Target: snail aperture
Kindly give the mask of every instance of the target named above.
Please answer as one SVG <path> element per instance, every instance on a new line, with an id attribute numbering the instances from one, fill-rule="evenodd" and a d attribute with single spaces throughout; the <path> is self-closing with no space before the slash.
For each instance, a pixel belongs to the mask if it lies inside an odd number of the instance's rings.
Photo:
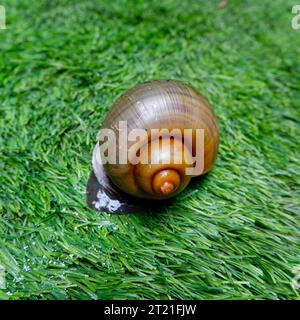
<path id="1" fill-rule="evenodd" d="M 186 187 L 193 176 L 204 174 L 210 171 L 215 161 L 219 142 L 219 131 L 217 121 L 213 111 L 207 99 L 194 88 L 179 81 L 171 80 L 164 80 L 160 81 L 152 81 L 137 85 L 121 96 L 112 107 L 103 123 L 102 127 L 114 132 L 116 137 L 116 163 L 103 162 L 103 155 L 100 151 L 94 152 L 93 169 L 100 185 L 103 183 L 103 171 L 99 177 L 100 170 L 104 171 L 111 181 L 109 194 L 114 193 L 114 199 L 118 199 L 116 195 L 119 189 L 126 193 L 139 198 L 159 200 L 169 198 L 176 195 Z M 194 174 L 187 174 L 188 169 L 192 170 L 195 166 L 195 155 L 199 150 L 203 153 L 201 172 Z M 126 137 L 126 144 L 120 131 L 120 124 L 126 121 L 126 133 L 131 132 L 135 133 L 130 139 Z M 204 135 L 202 143 L 197 140 L 196 134 L 199 129 L 203 129 Z M 139 135 L 138 139 L 134 139 L 138 131 L 143 129 L 144 134 Z M 122 152 L 126 154 L 126 161 L 121 162 Z M 112 211 L 106 209 L 103 205 L 101 210 Z M 108 186 L 104 183 L 103 191 Z M 187 130 L 190 135 L 184 135 Z"/>

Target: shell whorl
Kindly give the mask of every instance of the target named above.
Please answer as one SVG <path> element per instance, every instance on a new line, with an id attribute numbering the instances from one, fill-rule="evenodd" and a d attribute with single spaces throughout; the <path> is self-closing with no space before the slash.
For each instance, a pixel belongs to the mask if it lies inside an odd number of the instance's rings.
<path id="1" fill-rule="evenodd" d="M 219 140 L 219 133 L 218 126 L 215 115 L 206 98 L 199 93 L 192 87 L 181 82 L 172 80 L 165 80 L 161 81 L 153 81 L 138 85 L 128 91 L 117 100 L 108 114 L 103 124 L 103 128 L 112 129 L 117 132 L 119 121 L 127 121 L 128 132 L 133 129 L 143 129 L 147 130 L 164 128 L 170 130 L 175 129 L 204 129 L 204 169 L 203 174 L 207 172 L 212 168 L 217 152 Z M 171 166 L 160 167 L 154 168 L 151 172 L 140 180 L 135 177 L 142 172 L 140 165 L 114 165 L 106 164 L 105 169 L 108 175 L 116 185 L 126 192 L 144 198 L 164 198 L 164 195 L 156 197 L 155 192 L 161 191 L 162 195 L 170 190 L 172 195 L 176 194 L 185 188 L 191 177 L 185 177 L 181 167 Z M 147 175 L 152 175 L 150 186 L 142 180 L 147 178 Z M 161 186 L 158 182 L 160 177 L 166 177 Z M 128 150 L 134 142 L 129 141 L 128 146 Z M 166 173 L 165 169 L 172 170 Z M 124 187 L 124 183 L 129 185 Z"/>

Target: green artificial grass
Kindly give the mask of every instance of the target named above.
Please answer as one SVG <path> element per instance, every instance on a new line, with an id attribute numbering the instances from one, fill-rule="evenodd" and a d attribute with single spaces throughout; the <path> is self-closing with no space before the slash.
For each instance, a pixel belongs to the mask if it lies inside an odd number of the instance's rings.
<path id="1" fill-rule="evenodd" d="M 300 290 L 292 284 L 296 268 L 300 266 L 299 173 L 300 31 L 291 28 L 293 0 L 249 1 L 233 0 L 222 9 L 217 6 L 220 1 L 82 1 L 55 0 L 49 1 L 5 0 L 0 3 L 6 7 L 7 29 L 0 32 L 0 264 L 6 275 L 6 285 L 0 289 L 0 299 L 298 299 Z M 91 157 L 97 133 L 108 109 L 119 95 L 137 83 L 152 79 L 180 79 L 193 85 L 209 98 L 217 115 L 221 131 L 221 140 L 217 163 L 212 172 L 202 179 L 195 179 L 186 190 L 175 199 L 171 206 L 152 215 L 143 213 L 120 216 L 94 212 L 86 207 L 85 190 L 91 166 Z"/>

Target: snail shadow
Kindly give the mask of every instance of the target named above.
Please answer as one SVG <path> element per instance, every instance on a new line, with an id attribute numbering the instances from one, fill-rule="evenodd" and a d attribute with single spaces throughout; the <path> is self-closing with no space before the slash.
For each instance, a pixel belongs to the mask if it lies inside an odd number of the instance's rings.
<path id="1" fill-rule="evenodd" d="M 93 170 L 92 169 L 87 185 L 86 198 L 88 207 L 96 211 L 119 215 L 132 214 L 146 214 L 154 216 L 159 214 L 160 215 L 167 212 L 167 208 L 174 202 L 172 199 L 168 200 L 153 201 L 149 200 L 139 199 L 126 194 L 120 190 L 116 188 L 105 174 L 101 175 L 101 184 L 98 180 Z"/>

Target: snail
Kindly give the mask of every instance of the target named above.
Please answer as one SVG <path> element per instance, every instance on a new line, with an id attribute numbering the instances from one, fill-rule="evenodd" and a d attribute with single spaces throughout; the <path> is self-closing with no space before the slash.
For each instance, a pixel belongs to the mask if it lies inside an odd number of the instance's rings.
<path id="1" fill-rule="evenodd" d="M 155 200 L 164 200 L 173 197 L 184 190 L 189 183 L 192 177 L 203 175 L 211 170 L 216 158 L 219 142 L 219 130 L 216 117 L 207 99 L 191 86 L 177 80 L 154 80 L 135 86 L 120 97 L 111 108 L 102 125 L 113 138 L 104 140 L 101 134 L 93 154 L 93 170 L 87 188 L 88 205 L 94 209 L 108 212 L 123 213 L 142 210 L 150 204 L 156 204 L 160 202 Z M 115 161 L 101 161 L 107 157 L 110 150 L 100 150 L 105 143 L 108 148 L 115 146 L 114 150 L 110 154 Z M 196 160 L 201 163 L 199 168 Z M 197 153 L 202 153 L 198 158 Z"/>

